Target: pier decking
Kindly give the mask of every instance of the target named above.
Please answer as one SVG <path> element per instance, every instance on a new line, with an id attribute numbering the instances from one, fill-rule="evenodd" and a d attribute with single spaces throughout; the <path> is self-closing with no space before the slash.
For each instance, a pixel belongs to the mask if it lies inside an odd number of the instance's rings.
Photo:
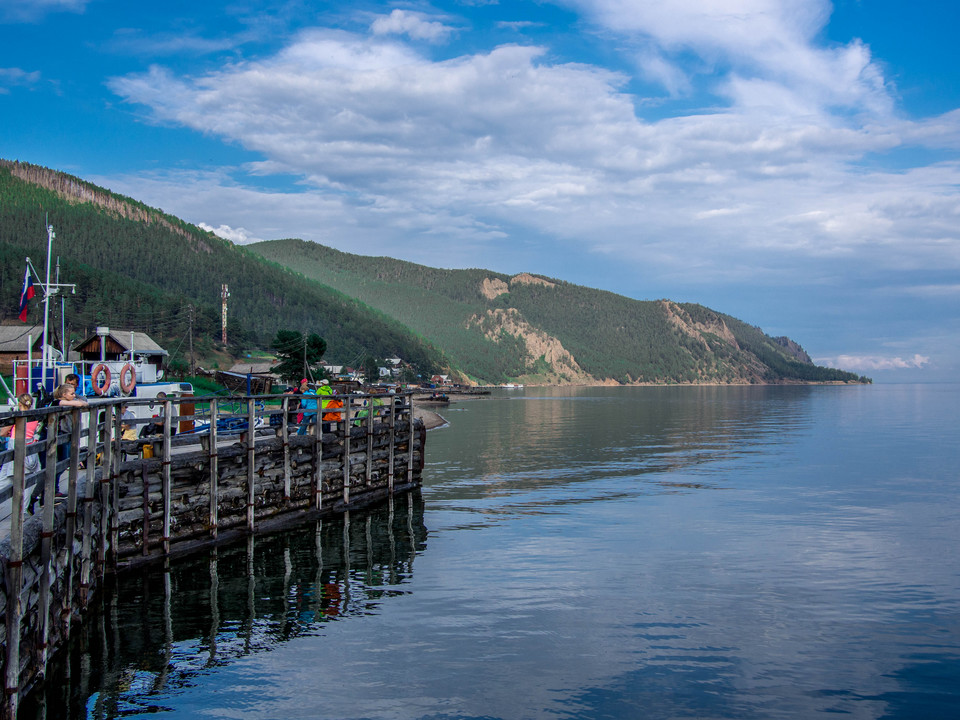
<path id="1" fill-rule="evenodd" d="M 5 715 L 15 717 L 19 696 L 44 673 L 49 655 L 68 638 L 71 624 L 81 618 L 104 575 L 143 562 L 275 528 L 292 521 L 362 507 L 419 486 L 425 440 L 424 425 L 413 418 L 410 394 L 337 396 L 345 401 L 338 420 L 303 426 L 292 424 L 288 403 L 294 396 L 168 399 L 163 403 L 163 432 L 149 438 L 122 440 L 119 406 L 149 402 L 125 399 L 101 400 L 87 408 L 51 408 L 12 414 L 16 437 L 23 437 L 27 420 L 47 417 L 47 427 L 56 428 L 59 415 L 71 414 L 73 430 L 68 435 L 48 432 L 44 440 L 0 454 L 15 465 L 10 488 L 0 489 L 0 505 L 11 508 L 0 543 L 0 569 L 6 582 L 0 605 L 5 622 L 0 627 L 6 694 Z M 24 498 L 36 482 L 45 488 L 36 514 L 26 513 Z M 32 475 L 24 473 L 27 454 L 42 453 L 45 467 Z M 194 426 L 190 432 L 172 433 L 180 423 Z"/>

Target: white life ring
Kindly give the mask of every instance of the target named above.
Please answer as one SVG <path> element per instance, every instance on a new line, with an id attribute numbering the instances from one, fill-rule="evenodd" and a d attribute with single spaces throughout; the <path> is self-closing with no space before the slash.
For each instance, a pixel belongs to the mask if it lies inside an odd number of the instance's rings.
<path id="1" fill-rule="evenodd" d="M 110 386 L 111 382 L 111 373 L 109 367 L 102 363 L 99 363 L 92 369 L 90 378 L 93 389 L 96 395 L 100 396 L 104 395 Z M 98 382 L 98 376 L 102 377 L 103 382 Z"/>
<path id="2" fill-rule="evenodd" d="M 124 393 L 128 395 L 132 392 L 136 385 L 136 371 L 134 366 L 130 363 L 126 363 L 121 370 L 119 376 L 119 381 L 121 389 Z"/>

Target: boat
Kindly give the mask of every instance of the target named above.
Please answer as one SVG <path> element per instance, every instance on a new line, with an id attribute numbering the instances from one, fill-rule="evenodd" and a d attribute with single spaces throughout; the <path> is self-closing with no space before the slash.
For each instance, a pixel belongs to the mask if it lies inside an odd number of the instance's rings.
<path id="1" fill-rule="evenodd" d="M 47 225 L 48 238 L 45 280 L 27 257 L 21 301 L 21 320 L 26 321 L 28 301 L 33 298 L 37 286 L 43 294 L 44 316 L 42 338 L 27 336 L 26 359 L 13 360 L 14 391 L 0 379 L 7 395 L 9 409 L 16 409 L 16 397 L 25 392 L 37 396 L 37 407 L 48 405 L 56 388 L 63 383 L 68 375 L 74 374 L 81 378 L 76 393 L 91 402 L 100 397 L 106 398 L 127 397 L 138 400 L 154 400 L 163 394 L 174 397 L 193 396 L 193 384 L 165 379 L 162 364 L 168 353 L 144 333 L 135 331 L 112 331 L 107 327 L 97 327 L 95 333 L 74 348 L 80 359 L 68 359 L 65 346 L 58 350 L 49 343 L 49 301 L 65 291 L 76 292 L 75 284 L 59 282 L 59 262 L 56 271 L 56 281 L 51 281 L 52 244 L 55 234 L 52 225 Z M 149 420 L 160 415 L 155 403 L 132 403 L 129 409 L 138 420 Z M 41 352 L 38 358 L 33 357 L 34 340 L 39 340 Z M 189 406 L 182 406 L 181 413 L 194 412 Z M 181 423 L 181 430 L 185 430 L 193 424 Z"/>

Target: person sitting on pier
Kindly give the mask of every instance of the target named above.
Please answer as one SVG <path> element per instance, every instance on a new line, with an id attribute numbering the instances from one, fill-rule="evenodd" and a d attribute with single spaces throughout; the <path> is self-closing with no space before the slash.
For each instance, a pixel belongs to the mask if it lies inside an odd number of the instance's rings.
<path id="1" fill-rule="evenodd" d="M 28 420 L 25 424 L 25 445 L 34 443 L 39 421 L 35 420 Z M 38 471 L 40 464 L 38 454 L 25 455 L 24 471 L 25 475 Z M 17 397 L 18 403 L 18 410 L 22 412 L 29 411 L 33 406 L 33 397 L 28 393 L 22 393 Z M 9 449 L 13 449 L 16 438 L 15 424 L 0 428 L 0 437 L 9 438 Z M 4 479 L 13 475 L 13 459 L 11 458 L 0 468 L 0 479 Z"/>
<path id="2" fill-rule="evenodd" d="M 306 391 L 308 380 L 305 378 L 301 380 L 300 386 L 289 387 L 283 394 L 295 396 L 290 398 L 287 402 L 288 418 L 287 416 L 288 427 L 296 425 L 299 420 L 298 418 L 301 402 L 298 396 Z"/>
<path id="3" fill-rule="evenodd" d="M 157 393 L 156 400 L 160 403 L 159 412 L 152 415 L 151 422 L 143 426 L 138 437 L 142 438 L 159 435 L 163 435 L 165 404 L 168 395 L 163 391 Z M 170 429 L 170 433 L 171 437 L 176 435 L 176 428 L 172 419 Z M 153 402 L 150 406 L 153 407 Z"/>
<path id="4" fill-rule="evenodd" d="M 65 382 L 55 389 L 51 406 L 87 408 L 89 405 L 86 401 L 76 397 L 76 388 L 73 384 Z M 58 462 L 70 457 L 73 426 L 72 413 L 65 413 L 59 416 L 58 429 L 58 434 L 67 436 L 65 442 L 58 445 Z"/>
<path id="5" fill-rule="evenodd" d="M 69 384 L 73 385 L 76 394 L 83 395 L 81 384 L 81 380 L 78 374 L 72 373 L 68 373 L 64 378 L 64 384 Z"/>
<path id="6" fill-rule="evenodd" d="M 298 435 L 303 435 L 307 434 L 309 427 L 316 422 L 318 405 L 319 399 L 315 393 L 308 388 L 304 394 L 300 407 L 303 414 L 303 418 L 298 431 Z"/>

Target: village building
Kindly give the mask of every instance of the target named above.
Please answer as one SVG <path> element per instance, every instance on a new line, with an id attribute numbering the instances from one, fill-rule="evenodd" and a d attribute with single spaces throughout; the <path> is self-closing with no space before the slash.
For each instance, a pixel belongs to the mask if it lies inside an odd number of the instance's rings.
<path id="1" fill-rule="evenodd" d="M 31 353 L 35 359 L 39 359 L 42 354 L 42 347 L 41 338 L 43 330 L 42 324 L 32 326 L 21 324 L 0 326 L 0 373 L 10 376 L 13 372 L 13 361 L 18 360 L 26 360 Z M 28 342 L 32 342 L 32 347 L 28 353 Z"/>
<path id="2" fill-rule="evenodd" d="M 144 368 L 146 372 L 142 377 L 138 375 L 138 382 L 155 382 L 163 377 L 163 366 L 169 353 L 148 335 L 142 332 L 125 330 L 111 330 L 107 328 L 98 328 L 97 332 L 74 346 L 74 350 L 80 360 L 85 366 L 98 362 L 110 362 L 131 361 Z"/>

